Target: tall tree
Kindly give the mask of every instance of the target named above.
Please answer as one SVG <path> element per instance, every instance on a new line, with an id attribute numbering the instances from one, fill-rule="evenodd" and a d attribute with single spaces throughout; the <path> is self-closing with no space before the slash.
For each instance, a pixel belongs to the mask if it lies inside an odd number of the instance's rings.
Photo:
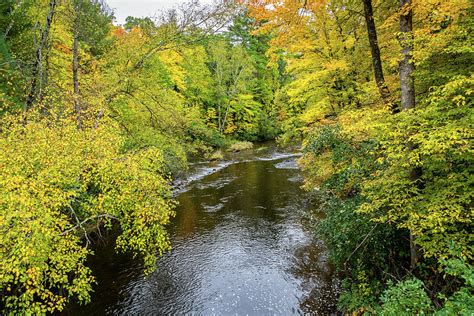
<path id="1" fill-rule="evenodd" d="M 73 75 L 74 104 L 74 108 L 76 116 L 77 126 L 80 130 L 82 128 L 81 107 L 80 93 L 79 88 L 79 53 L 79 36 L 81 20 L 82 0 L 75 0 L 73 6 L 75 13 L 75 17 L 73 23 L 73 45 L 72 49 L 73 57 L 72 63 Z"/>
<path id="2" fill-rule="evenodd" d="M 218 40 L 209 47 L 210 62 L 209 65 L 211 72 L 215 77 L 215 92 L 217 104 L 217 111 L 218 131 L 225 132 L 233 103 L 237 100 L 239 95 L 249 91 L 252 79 L 254 68 L 250 58 L 245 50 L 241 45 L 233 46 L 222 40 Z"/>
<path id="3" fill-rule="evenodd" d="M 41 95 L 42 91 L 38 92 L 38 85 L 41 89 L 41 86 L 44 81 L 44 77 L 48 70 L 49 69 L 44 69 L 44 64 L 47 64 L 47 59 L 48 54 L 44 52 L 47 49 L 50 32 L 54 16 L 56 11 L 57 1 L 55 0 L 51 0 L 49 4 L 49 11 L 46 18 L 46 22 L 43 31 L 42 29 L 40 40 L 36 49 L 35 59 L 34 63 L 31 78 L 32 76 L 29 92 L 26 101 L 24 105 L 24 113 L 30 108 L 37 97 L 38 93 Z M 26 119 L 26 116 L 23 118 Z"/>
<path id="4" fill-rule="evenodd" d="M 402 58 L 399 64 L 400 81 L 401 89 L 401 105 L 404 111 L 415 107 L 415 91 L 413 74 L 414 70 L 413 53 L 413 39 L 412 16 L 413 18 L 412 4 L 412 0 L 400 0 L 401 6 L 401 11 L 399 20 L 400 24 L 400 31 L 399 40 L 401 48 Z M 411 258 L 410 265 L 412 269 L 415 268 L 419 260 L 420 255 L 418 247 L 415 243 L 415 237 L 410 230 L 410 252 Z M 419 180 L 421 177 L 422 170 L 420 166 L 410 169 L 410 180 L 421 185 Z M 414 149 L 414 144 L 409 142 L 408 147 L 410 151 Z"/>
<path id="5" fill-rule="evenodd" d="M 400 0 L 401 6 L 400 19 L 399 17 L 400 27 L 399 41 L 401 48 L 402 60 L 401 58 L 399 65 L 399 69 L 401 89 L 401 105 L 404 110 L 414 108 L 415 104 L 415 91 L 413 73 L 414 73 L 413 50 L 413 39 L 412 16 L 413 18 L 412 4 L 412 0 Z"/>
<path id="6" fill-rule="evenodd" d="M 72 0 L 71 32 L 73 36 L 72 51 L 72 69 L 74 109 L 78 129 L 82 128 L 85 106 L 80 89 L 80 79 L 79 77 L 81 69 L 80 54 L 81 48 L 86 51 L 88 55 L 94 58 L 101 56 L 104 52 L 107 46 L 111 44 L 109 38 L 110 28 L 113 16 L 106 4 L 98 0 Z"/>
<path id="7" fill-rule="evenodd" d="M 364 8 L 364 15 L 366 23 L 369 42 L 371 50 L 373 70 L 374 72 L 375 80 L 382 98 L 386 104 L 390 104 L 390 93 L 385 81 L 382 66 L 379 46 L 377 38 L 377 33 L 373 13 L 372 0 L 363 0 Z"/>

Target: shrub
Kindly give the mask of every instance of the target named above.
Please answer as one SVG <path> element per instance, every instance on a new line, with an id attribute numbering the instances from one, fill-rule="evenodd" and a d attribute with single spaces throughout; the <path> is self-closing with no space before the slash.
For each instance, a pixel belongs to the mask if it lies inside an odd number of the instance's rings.
<path id="1" fill-rule="evenodd" d="M 423 287 L 423 283 L 418 279 L 414 278 L 399 282 L 395 285 L 389 284 L 389 288 L 385 290 L 381 298 L 383 305 L 380 314 L 383 315 L 423 315 L 432 312 L 432 303 Z"/>
<path id="2" fill-rule="evenodd" d="M 253 143 L 246 141 L 240 141 L 233 144 L 229 147 L 229 151 L 237 152 L 239 151 L 248 150 L 253 148 Z"/>

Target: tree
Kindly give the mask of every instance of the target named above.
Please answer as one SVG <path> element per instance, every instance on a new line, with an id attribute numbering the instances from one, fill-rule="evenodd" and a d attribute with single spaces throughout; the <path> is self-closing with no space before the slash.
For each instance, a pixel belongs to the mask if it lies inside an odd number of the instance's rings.
<path id="1" fill-rule="evenodd" d="M 413 79 L 414 72 L 413 49 L 413 34 L 412 19 L 413 15 L 412 8 L 412 0 L 400 0 L 401 5 L 400 18 L 399 17 L 400 25 L 399 43 L 400 42 L 402 58 L 399 64 L 400 83 L 401 91 L 401 105 L 404 110 L 414 108 L 415 104 L 415 96 L 414 77 Z"/>
<path id="2" fill-rule="evenodd" d="M 390 104 L 390 93 L 385 81 L 383 72 L 379 46 L 377 38 L 377 33 L 375 25 L 373 10 L 371 0 L 363 0 L 364 8 L 364 15 L 366 23 L 369 42 L 370 44 L 372 59 L 372 64 L 376 83 L 378 87 L 380 95 L 386 104 Z"/>
<path id="3" fill-rule="evenodd" d="M 26 113 L 27 112 L 39 95 L 40 100 L 43 95 L 43 86 L 46 82 L 47 72 L 50 70 L 45 67 L 48 63 L 48 53 L 46 52 L 48 48 L 48 43 L 51 27 L 56 10 L 57 0 L 51 0 L 49 4 L 49 9 L 44 27 L 41 32 L 40 39 L 37 48 L 36 47 L 35 60 L 33 66 L 29 91 L 24 107 L 24 118 L 26 121 Z"/>
<path id="4" fill-rule="evenodd" d="M 81 27 L 81 13 L 83 0 L 76 0 L 73 5 L 75 13 L 75 16 L 73 22 L 73 42 L 72 53 L 73 57 L 72 64 L 73 74 L 74 104 L 74 110 L 76 114 L 77 125 L 79 129 L 82 129 L 82 115 L 79 85 L 79 34 Z"/>
<path id="5" fill-rule="evenodd" d="M 258 130 L 255 134 L 256 139 L 262 140 L 274 138 L 278 131 L 278 113 L 274 105 L 276 91 L 280 88 L 283 76 L 283 70 L 278 68 L 282 61 L 280 57 L 275 62 L 271 61 L 267 54 L 270 48 L 269 43 L 272 37 L 268 34 L 257 34 L 259 23 L 255 19 L 250 17 L 247 9 L 243 9 L 237 13 L 231 25 L 226 33 L 229 41 L 235 45 L 241 45 L 250 57 L 254 68 L 254 77 L 250 84 L 250 88 L 252 93 L 255 104 L 255 118 L 250 120 L 257 126 Z M 252 133 L 246 133 L 247 137 Z"/>
<path id="6" fill-rule="evenodd" d="M 79 74 L 81 69 L 80 60 L 80 47 L 81 43 L 87 47 L 87 52 L 93 57 L 99 57 L 103 53 L 106 46 L 112 44 L 109 35 L 110 27 L 113 17 L 107 6 L 96 0 L 72 0 L 71 34 L 73 34 L 72 53 L 72 69 L 73 89 L 74 109 L 78 128 L 81 129 L 83 126 L 84 105 L 80 90 Z"/>
<path id="7" fill-rule="evenodd" d="M 401 103 L 403 110 L 408 110 L 415 107 L 415 98 L 414 73 L 413 49 L 412 6 L 411 0 L 401 0 L 400 29 L 399 41 L 402 48 L 401 52 L 402 56 L 399 66 L 401 93 Z M 414 269 L 418 263 L 420 255 L 418 247 L 415 242 L 415 237 L 410 230 L 410 238 L 411 268 Z M 410 180 L 418 183 L 418 186 L 422 186 L 421 182 L 421 177 L 422 169 L 418 166 L 410 170 Z M 408 145 L 409 150 L 413 150 L 414 144 L 410 143 Z"/>
<path id="8" fill-rule="evenodd" d="M 126 22 L 123 26 L 125 30 L 130 31 L 134 28 L 136 28 L 137 27 L 146 32 L 151 29 L 155 28 L 156 26 L 152 19 L 148 17 L 140 18 L 135 17 L 131 16 L 126 17 Z"/>
<path id="9" fill-rule="evenodd" d="M 170 249 L 165 226 L 173 215 L 174 202 L 171 197 L 170 174 L 185 169 L 186 155 L 215 145 L 199 110 L 185 106 L 184 62 L 180 50 L 194 49 L 183 44 L 195 41 L 190 28 L 197 34 L 205 31 L 189 21 L 188 27 L 167 37 L 166 31 L 176 26 L 162 25 L 146 35 L 138 26 L 127 32 L 110 24 L 111 14 L 101 1 L 85 0 L 51 1 L 26 1 L 16 3 L 9 1 L 7 6 L 0 5 L 0 23 L 7 36 L 0 41 L 1 70 L 0 171 L 0 308 L 3 313 L 40 314 L 60 312 L 72 299 L 84 303 L 88 301 L 94 280 L 86 262 L 90 244 L 105 229 L 119 226 L 121 234 L 116 241 L 117 251 L 129 251 L 143 259 L 147 272 L 152 271 L 160 254 Z M 217 21 L 218 17 L 206 18 L 207 8 L 198 15 L 207 21 Z M 15 74 L 29 81 L 26 88 L 23 80 L 11 80 Z M 31 45 L 39 33 L 37 45 Z M 17 114 L 16 107 L 25 110 Z M 37 103 L 48 107 L 33 106 Z M 21 13 L 21 21 L 16 20 Z"/>
<path id="10" fill-rule="evenodd" d="M 472 4 L 468 1 L 445 2 L 441 1 L 402 1 L 399 8 L 388 2 L 376 2 L 382 27 L 376 30 L 370 1 L 364 1 L 365 26 L 357 5 L 349 1 L 268 1 L 248 1 L 250 13 L 262 24 L 258 31 L 274 34 L 270 52 L 283 51 L 291 81 L 281 90 L 286 96 L 284 101 L 296 110 L 286 112 L 284 123 L 288 125 L 285 139 L 296 134 L 303 137 L 304 154 L 300 162 L 305 172 L 305 186 L 312 191 L 317 188 L 325 218 L 316 224 L 317 231 L 329 246 L 331 259 L 344 273 L 346 286 L 339 302 L 345 311 L 356 313 L 402 313 L 409 308 L 415 313 L 430 312 L 446 304 L 441 314 L 452 308 L 465 311 L 472 309 L 472 302 L 465 295 L 473 284 L 463 276 L 472 274 L 472 267 L 460 264 L 473 258 L 469 228 L 472 224 L 472 193 L 469 193 L 472 155 L 468 154 L 472 138 L 469 123 L 472 110 L 472 35 Z M 374 75 L 378 84 L 381 77 L 401 89 L 401 111 L 387 112 L 387 106 L 377 101 L 368 79 Z M 358 35 L 368 30 L 373 73 L 366 61 L 369 50 Z M 456 261 L 458 274 L 455 278 L 445 262 Z M 414 303 L 405 295 L 407 291 L 420 302 Z M 420 279 L 413 282 L 400 282 L 414 276 Z M 375 46 L 378 37 L 383 39 L 384 46 Z M 439 299 L 440 295 L 449 296 L 455 293 L 445 301 Z M 415 88 L 419 93 L 415 101 Z"/>
<path id="11" fill-rule="evenodd" d="M 209 67 L 215 78 L 215 91 L 217 106 L 217 114 L 218 130 L 222 133 L 226 131 L 227 125 L 232 108 L 232 104 L 236 101 L 238 96 L 249 91 L 249 83 L 252 79 L 253 67 L 249 57 L 241 45 L 232 46 L 224 41 L 218 39 L 208 47 L 210 58 Z"/>

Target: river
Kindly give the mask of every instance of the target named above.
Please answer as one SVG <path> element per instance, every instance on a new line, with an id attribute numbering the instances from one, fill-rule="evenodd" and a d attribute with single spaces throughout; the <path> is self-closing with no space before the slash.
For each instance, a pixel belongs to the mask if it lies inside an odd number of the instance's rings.
<path id="1" fill-rule="evenodd" d="M 92 302 L 85 306 L 71 308 L 65 313 L 73 315 L 176 315 L 189 314 L 212 315 L 277 315 L 300 314 L 323 315 L 335 313 L 338 290 L 338 283 L 333 270 L 327 259 L 327 253 L 322 242 L 318 240 L 305 222 L 305 213 L 311 211 L 312 203 L 307 193 L 301 189 L 302 177 L 297 167 L 295 154 L 279 153 L 274 147 L 262 148 L 255 151 L 233 155 L 227 162 L 197 163 L 191 166 L 191 175 L 177 187 L 175 197 L 179 204 L 169 229 L 173 250 L 159 259 L 156 272 L 144 277 L 141 262 L 126 255 L 115 254 L 112 243 L 98 248 L 90 263 L 98 283 L 92 296 Z"/>

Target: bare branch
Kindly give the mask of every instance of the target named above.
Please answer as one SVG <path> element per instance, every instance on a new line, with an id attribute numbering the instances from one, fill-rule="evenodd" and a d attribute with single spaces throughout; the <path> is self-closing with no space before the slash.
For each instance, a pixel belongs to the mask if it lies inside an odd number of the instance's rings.
<path id="1" fill-rule="evenodd" d="M 77 225 L 74 226 L 69 229 L 66 230 L 61 233 L 60 236 L 66 235 L 67 234 L 78 229 L 81 229 L 84 233 L 84 235 L 86 239 L 87 246 L 91 243 L 86 230 L 83 225 L 88 222 L 92 220 L 95 220 L 103 218 L 113 219 L 118 221 L 120 220 L 116 217 L 112 215 L 108 214 L 102 214 L 89 217 L 82 221 L 80 221 L 76 213 L 72 207 L 71 205 L 68 205 L 69 208 L 76 221 Z"/>

